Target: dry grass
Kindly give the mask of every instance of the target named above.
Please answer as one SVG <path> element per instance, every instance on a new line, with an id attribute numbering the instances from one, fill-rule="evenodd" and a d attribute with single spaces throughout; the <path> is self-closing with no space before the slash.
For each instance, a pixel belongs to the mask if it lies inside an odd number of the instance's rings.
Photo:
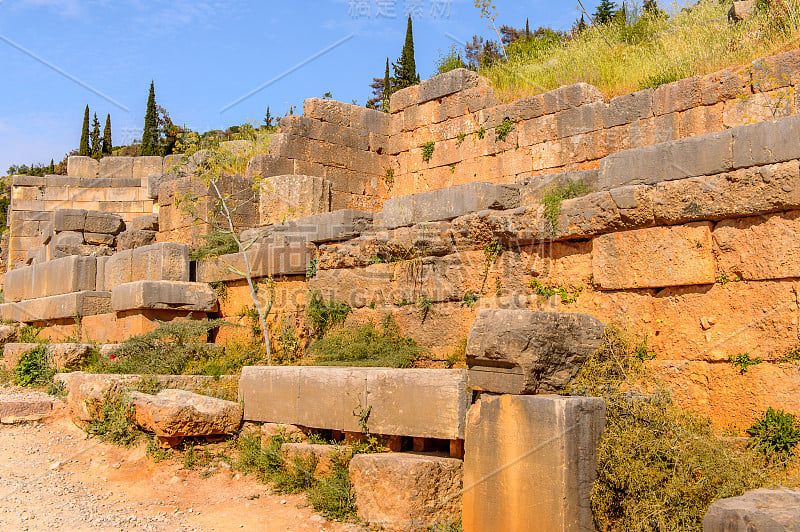
<path id="1" fill-rule="evenodd" d="M 705 1 L 683 11 L 674 5 L 667 16 L 642 16 L 628 24 L 617 23 L 591 27 L 568 41 L 549 46 L 540 46 L 533 42 L 522 42 L 509 47 L 510 61 L 494 64 L 480 73 L 489 78 L 498 96 L 506 102 L 579 82 L 587 82 L 599 88 L 607 98 L 695 75 L 701 75 L 734 65 L 743 64 L 796 46 L 800 32 L 800 0 L 772 0 L 770 9 L 759 13 L 752 20 L 733 24 L 728 23 L 726 15 L 731 3 L 720 4 L 716 1 Z"/>

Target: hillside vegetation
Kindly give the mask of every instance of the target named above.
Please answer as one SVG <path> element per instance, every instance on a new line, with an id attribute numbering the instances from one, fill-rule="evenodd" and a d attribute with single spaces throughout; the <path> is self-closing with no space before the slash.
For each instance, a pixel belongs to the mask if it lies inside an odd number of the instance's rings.
<path id="1" fill-rule="evenodd" d="M 796 46 L 800 35 L 800 0 L 759 0 L 759 9 L 752 20 L 728 23 L 727 14 L 732 2 L 702 1 L 689 8 L 680 9 L 674 6 L 669 12 L 660 11 L 639 13 L 629 9 L 626 17 L 617 17 L 609 23 L 592 25 L 563 39 L 522 38 L 508 46 L 508 60 L 495 62 L 481 69 L 481 74 L 489 78 L 498 96 L 506 102 L 579 82 L 586 82 L 596 86 L 608 97 L 624 94 L 678 80 L 689 76 L 706 74 L 729 66 L 746 63 Z"/>

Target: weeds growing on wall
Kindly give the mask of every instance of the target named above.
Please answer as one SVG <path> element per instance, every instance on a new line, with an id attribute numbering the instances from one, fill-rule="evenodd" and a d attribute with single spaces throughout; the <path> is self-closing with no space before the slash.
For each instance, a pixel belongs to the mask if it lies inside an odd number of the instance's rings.
<path id="1" fill-rule="evenodd" d="M 782 462 L 794 455 L 795 449 L 800 441 L 800 425 L 793 414 L 770 408 L 747 430 L 749 437 L 748 446 L 763 454 L 771 461 Z"/>
<path id="2" fill-rule="evenodd" d="M 607 98 L 697 75 L 703 75 L 733 65 L 743 64 L 792 46 L 800 33 L 800 3 L 796 0 L 769 1 L 750 21 L 728 23 L 726 14 L 731 2 L 699 2 L 686 7 L 675 4 L 669 17 L 658 11 L 637 13 L 635 4 L 627 3 L 627 17 L 617 17 L 611 23 L 593 25 L 567 38 L 547 40 L 535 38 L 521 39 L 507 47 L 509 61 L 496 61 L 479 72 L 488 77 L 499 97 L 506 102 L 579 82 L 586 82 L 598 87 Z"/>
<path id="3" fill-rule="evenodd" d="M 601 348 L 585 364 L 565 391 L 572 395 L 603 397 L 607 403 L 607 425 L 598 450 L 598 478 L 593 487 L 591 499 L 596 523 L 600 530 L 653 531 L 673 530 L 702 531 L 702 519 L 711 502 L 717 499 L 735 496 L 769 482 L 765 471 L 758 468 L 751 453 L 718 439 L 714 434 L 708 419 L 674 405 L 668 393 L 646 376 L 642 362 L 634 353 L 641 341 L 614 327 L 608 327 Z"/>
<path id="4" fill-rule="evenodd" d="M 548 285 L 543 285 L 538 279 L 532 279 L 530 284 L 535 293 L 547 299 L 557 294 L 563 304 L 571 304 L 576 302 L 584 287 L 579 286 L 576 289 L 570 290 L 562 286 L 553 287 Z"/>
<path id="5" fill-rule="evenodd" d="M 350 306 L 345 303 L 337 302 L 332 300 L 326 301 L 318 291 L 311 291 L 306 308 L 306 313 L 311 329 L 312 334 L 318 338 L 324 336 L 326 332 L 334 326 L 341 323 L 345 320 L 352 310 Z"/>
<path id="6" fill-rule="evenodd" d="M 430 162 L 431 159 L 434 153 L 435 147 L 435 142 L 431 141 L 425 143 L 421 146 L 422 152 L 422 157 L 424 162 Z"/>
<path id="7" fill-rule="evenodd" d="M 554 237 L 558 230 L 558 221 L 561 211 L 561 203 L 565 200 L 579 197 L 585 195 L 590 192 L 590 188 L 581 181 L 575 182 L 571 181 L 565 184 L 553 187 L 545 192 L 542 199 L 542 203 L 544 206 L 544 214 L 549 226 L 549 230 Z"/>
<path id="8" fill-rule="evenodd" d="M 205 241 L 202 245 L 190 251 L 190 260 L 200 260 L 208 258 L 212 258 L 239 252 L 239 246 L 234 236 L 229 232 L 223 231 L 216 228 L 209 233 L 200 237 Z"/>
<path id="9" fill-rule="evenodd" d="M 513 130 L 514 124 L 510 119 L 506 117 L 503 120 L 501 124 L 497 126 L 496 131 L 496 138 L 500 141 L 504 142 L 509 134 Z"/>
<path id="10" fill-rule="evenodd" d="M 737 353 L 729 356 L 729 362 L 738 368 L 740 374 L 746 374 L 750 367 L 757 365 L 763 362 L 762 358 L 758 357 L 753 358 L 747 353 Z"/>
<path id="11" fill-rule="evenodd" d="M 310 354 L 315 357 L 315 364 L 324 365 L 407 368 L 412 366 L 414 362 L 424 351 L 413 339 L 400 336 L 396 322 L 388 314 L 379 327 L 372 323 L 348 328 L 340 327 L 331 331 L 324 337 L 316 341 L 310 348 Z"/>

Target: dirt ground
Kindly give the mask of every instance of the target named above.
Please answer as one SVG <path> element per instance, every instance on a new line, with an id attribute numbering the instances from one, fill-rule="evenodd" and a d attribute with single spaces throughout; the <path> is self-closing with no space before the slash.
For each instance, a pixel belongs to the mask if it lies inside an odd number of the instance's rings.
<path id="1" fill-rule="evenodd" d="M 87 437 L 66 415 L 60 414 L 45 422 L 14 425 L 0 425 L 0 531 L 216 531 L 239 530 L 280 531 L 349 531 L 362 530 L 357 525 L 328 522 L 311 508 L 303 496 L 270 494 L 270 488 L 249 477 L 230 471 L 225 464 L 217 464 L 216 472 L 202 479 L 201 471 L 183 469 L 182 463 L 173 459 L 156 463 L 146 456 L 144 444 L 131 449 L 116 447 Z"/>

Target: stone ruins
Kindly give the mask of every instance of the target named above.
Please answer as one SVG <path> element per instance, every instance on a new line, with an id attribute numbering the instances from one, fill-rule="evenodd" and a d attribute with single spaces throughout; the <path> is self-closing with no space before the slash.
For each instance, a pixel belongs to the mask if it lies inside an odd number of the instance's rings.
<path id="1" fill-rule="evenodd" d="M 390 527 L 414 530 L 463 515 L 464 530 L 594 530 L 589 499 L 597 444 L 606 420 L 602 399 L 555 396 L 599 345 L 605 325 L 614 324 L 643 333 L 656 356 L 646 366 L 669 386 L 677 403 L 709 415 L 717 427 L 745 427 L 769 406 L 800 413 L 800 367 L 779 362 L 775 355 L 797 346 L 800 329 L 800 142 L 800 52 L 793 50 L 757 62 L 605 100 L 597 88 L 580 83 L 510 103 L 499 103 L 485 79 L 468 70 L 454 70 L 393 94 L 389 114 L 324 99 L 306 100 L 303 115 L 283 117 L 268 151 L 250 159 L 245 175 L 226 177 L 223 190 L 239 204 L 234 223 L 246 248 L 237 253 L 192 262 L 189 251 L 212 229 L 197 214 L 209 215 L 216 192 L 196 176 L 203 156 L 69 158 L 68 176 L 14 176 L 9 216 L 10 234 L 2 249 L 6 271 L 1 319 L 41 326 L 54 342 L 78 334 L 84 342 L 111 344 L 152 329 L 157 321 L 219 317 L 240 324 L 239 310 L 250 302 L 243 270 L 246 259 L 256 279 L 275 279 L 271 324 L 302 327 L 309 291 L 352 306 L 354 323 L 376 320 L 391 311 L 402 331 L 428 350 L 427 369 L 245 367 L 237 386 L 242 412 L 227 410 L 224 427 L 246 421 L 359 433 L 353 405 L 370 405 L 369 432 L 397 437 L 397 449 L 446 450 L 445 456 L 395 454 L 359 455 L 350 466 L 362 518 Z M 107 385 L 110 377 L 65 373 L 71 397 L 84 398 Z M 566 183 L 580 183 L 586 192 L 554 206 L 547 192 Z M 467 370 L 443 369 L 445 357 L 466 338 Z M 765 360 L 745 374 L 727 361 L 740 352 Z M 239 331 L 225 327 L 208 339 L 221 344 Z M 430 317 L 422 323 L 413 302 L 430 301 Z M 167 410 L 177 397 L 160 395 L 148 400 Z M 189 213 L 179 200 L 191 192 L 199 201 Z M 180 431 L 159 427 L 165 437 L 180 437 Z M 392 497 L 399 484 L 407 487 L 406 497 Z M 226 286 L 224 299 L 210 284 Z"/>

